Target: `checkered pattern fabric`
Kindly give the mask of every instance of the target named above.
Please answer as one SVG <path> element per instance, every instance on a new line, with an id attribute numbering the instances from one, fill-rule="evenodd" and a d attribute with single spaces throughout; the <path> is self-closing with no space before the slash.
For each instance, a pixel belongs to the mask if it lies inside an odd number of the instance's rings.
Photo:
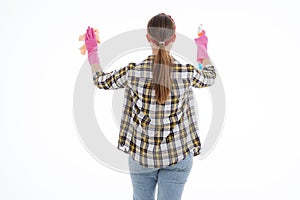
<path id="1" fill-rule="evenodd" d="M 196 117 L 193 92 L 192 87 L 197 88 L 207 87 L 214 84 L 216 76 L 215 70 L 213 65 L 207 65 L 201 70 L 190 64 L 182 65 L 174 58 L 170 75 L 172 82 L 172 87 L 170 91 L 170 98 L 163 104 L 156 103 L 155 92 L 151 87 L 152 79 L 152 69 L 154 61 L 154 55 L 150 55 L 142 63 L 130 63 L 126 66 L 120 69 L 108 73 L 102 72 L 94 72 L 93 77 L 94 83 L 98 88 L 107 90 L 125 88 L 122 117 L 121 120 L 118 144 L 118 149 L 130 154 L 132 157 L 142 165 L 149 168 L 160 168 L 174 164 L 183 159 L 190 151 L 195 156 L 200 154 L 201 143 L 198 135 L 199 131 Z"/>

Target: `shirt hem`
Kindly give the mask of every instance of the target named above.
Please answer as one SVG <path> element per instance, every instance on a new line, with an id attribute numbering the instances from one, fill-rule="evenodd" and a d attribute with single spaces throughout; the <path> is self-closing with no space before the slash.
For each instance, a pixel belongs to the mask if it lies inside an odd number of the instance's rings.
<path id="1" fill-rule="evenodd" d="M 195 147 L 193 147 L 184 152 L 182 152 L 181 156 L 178 156 L 176 160 L 176 162 L 168 164 L 169 165 L 154 166 L 156 165 L 145 165 L 137 160 L 134 159 L 136 153 L 130 151 L 129 145 L 128 147 L 125 143 L 124 145 L 119 144 L 117 147 L 117 149 L 122 151 L 127 154 L 131 155 L 132 159 L 136 161 L 142 166 L 149 168 L 162 168 L 170 166 L 176 164 L 182 160 L 183 160 L 190 154 L 194 155 L 192 156 L 194 157 L 200 155 L 201 146 Z"/>

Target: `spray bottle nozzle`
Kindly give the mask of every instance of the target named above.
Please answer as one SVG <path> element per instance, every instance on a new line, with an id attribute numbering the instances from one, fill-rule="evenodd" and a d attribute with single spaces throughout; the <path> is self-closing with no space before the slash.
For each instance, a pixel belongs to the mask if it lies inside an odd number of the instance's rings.
<path id="1" fill-rule="evenodd" d="M 202 36 L 202 28 L 203 24 L 200 24 L 198 28 L 198 35 L 199 37 Z"/>

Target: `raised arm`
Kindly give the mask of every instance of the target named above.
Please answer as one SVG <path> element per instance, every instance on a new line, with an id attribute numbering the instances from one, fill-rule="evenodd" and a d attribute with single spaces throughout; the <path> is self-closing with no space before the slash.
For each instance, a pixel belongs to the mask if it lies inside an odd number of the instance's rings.
<path id="1" fill-rule="evenodd" d="M 103 72 L 100 63 L 98 55 L 97 46 L 97 41 L 93 28 L 88 27 L 85 38 L 85 43 L 88 53 L 88 60 L 92 70 L 93 80 L 95 85 L 100 89 L 108 89 L 106 90 L 123 88 L 126 86 L 127 82 L 127 75 L 126 77 L 127 72 L 132 65 L 131 63 L 130 65 L 117 70 L 115 70 L 108 73 Z"/>
<path id="2" fill-rule="evenodd" d="M 213 65 L 209 63 L 211 62 L 210 61 L 205 59 L 204 63 L 203 61 L 204 66 L 202 70 L 193 66 L 193 71 L 192 86 L 196 88 L 201 88 L 211 86 L 215 83 L 216 75 L 215 69 Z"/>
<path id="3" fill-rule="evenodd" d="M 127 73 L 129 69 L 135 65 L 131 63 L 129 65 L 122 68 L 121 69 L 112 71 L 108 73 L 106 73 L 102 71 L 97 71 L 93 72 L 93 80 L 95 85 L 100 89 L 112 90 L 114 89 L 125 88 L 127 84 Z"/>

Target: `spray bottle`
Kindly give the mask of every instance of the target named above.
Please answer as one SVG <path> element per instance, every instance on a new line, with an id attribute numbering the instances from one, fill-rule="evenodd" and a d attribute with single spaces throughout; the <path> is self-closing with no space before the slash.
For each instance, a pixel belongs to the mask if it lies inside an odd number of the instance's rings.
<path id="1" fill-rule="evenodd" d="M 199 69 L 203 70 L 203 60 L 209 57 L 207 53 L 207 45 L 208 39 L 205 34 L 205 32 L 202 28 L 203 24 L 200 24 L 199 28 L 198 26 L 198 38 L 195 39 L 195 40 L 197 47 L 197 60 Z"/>

